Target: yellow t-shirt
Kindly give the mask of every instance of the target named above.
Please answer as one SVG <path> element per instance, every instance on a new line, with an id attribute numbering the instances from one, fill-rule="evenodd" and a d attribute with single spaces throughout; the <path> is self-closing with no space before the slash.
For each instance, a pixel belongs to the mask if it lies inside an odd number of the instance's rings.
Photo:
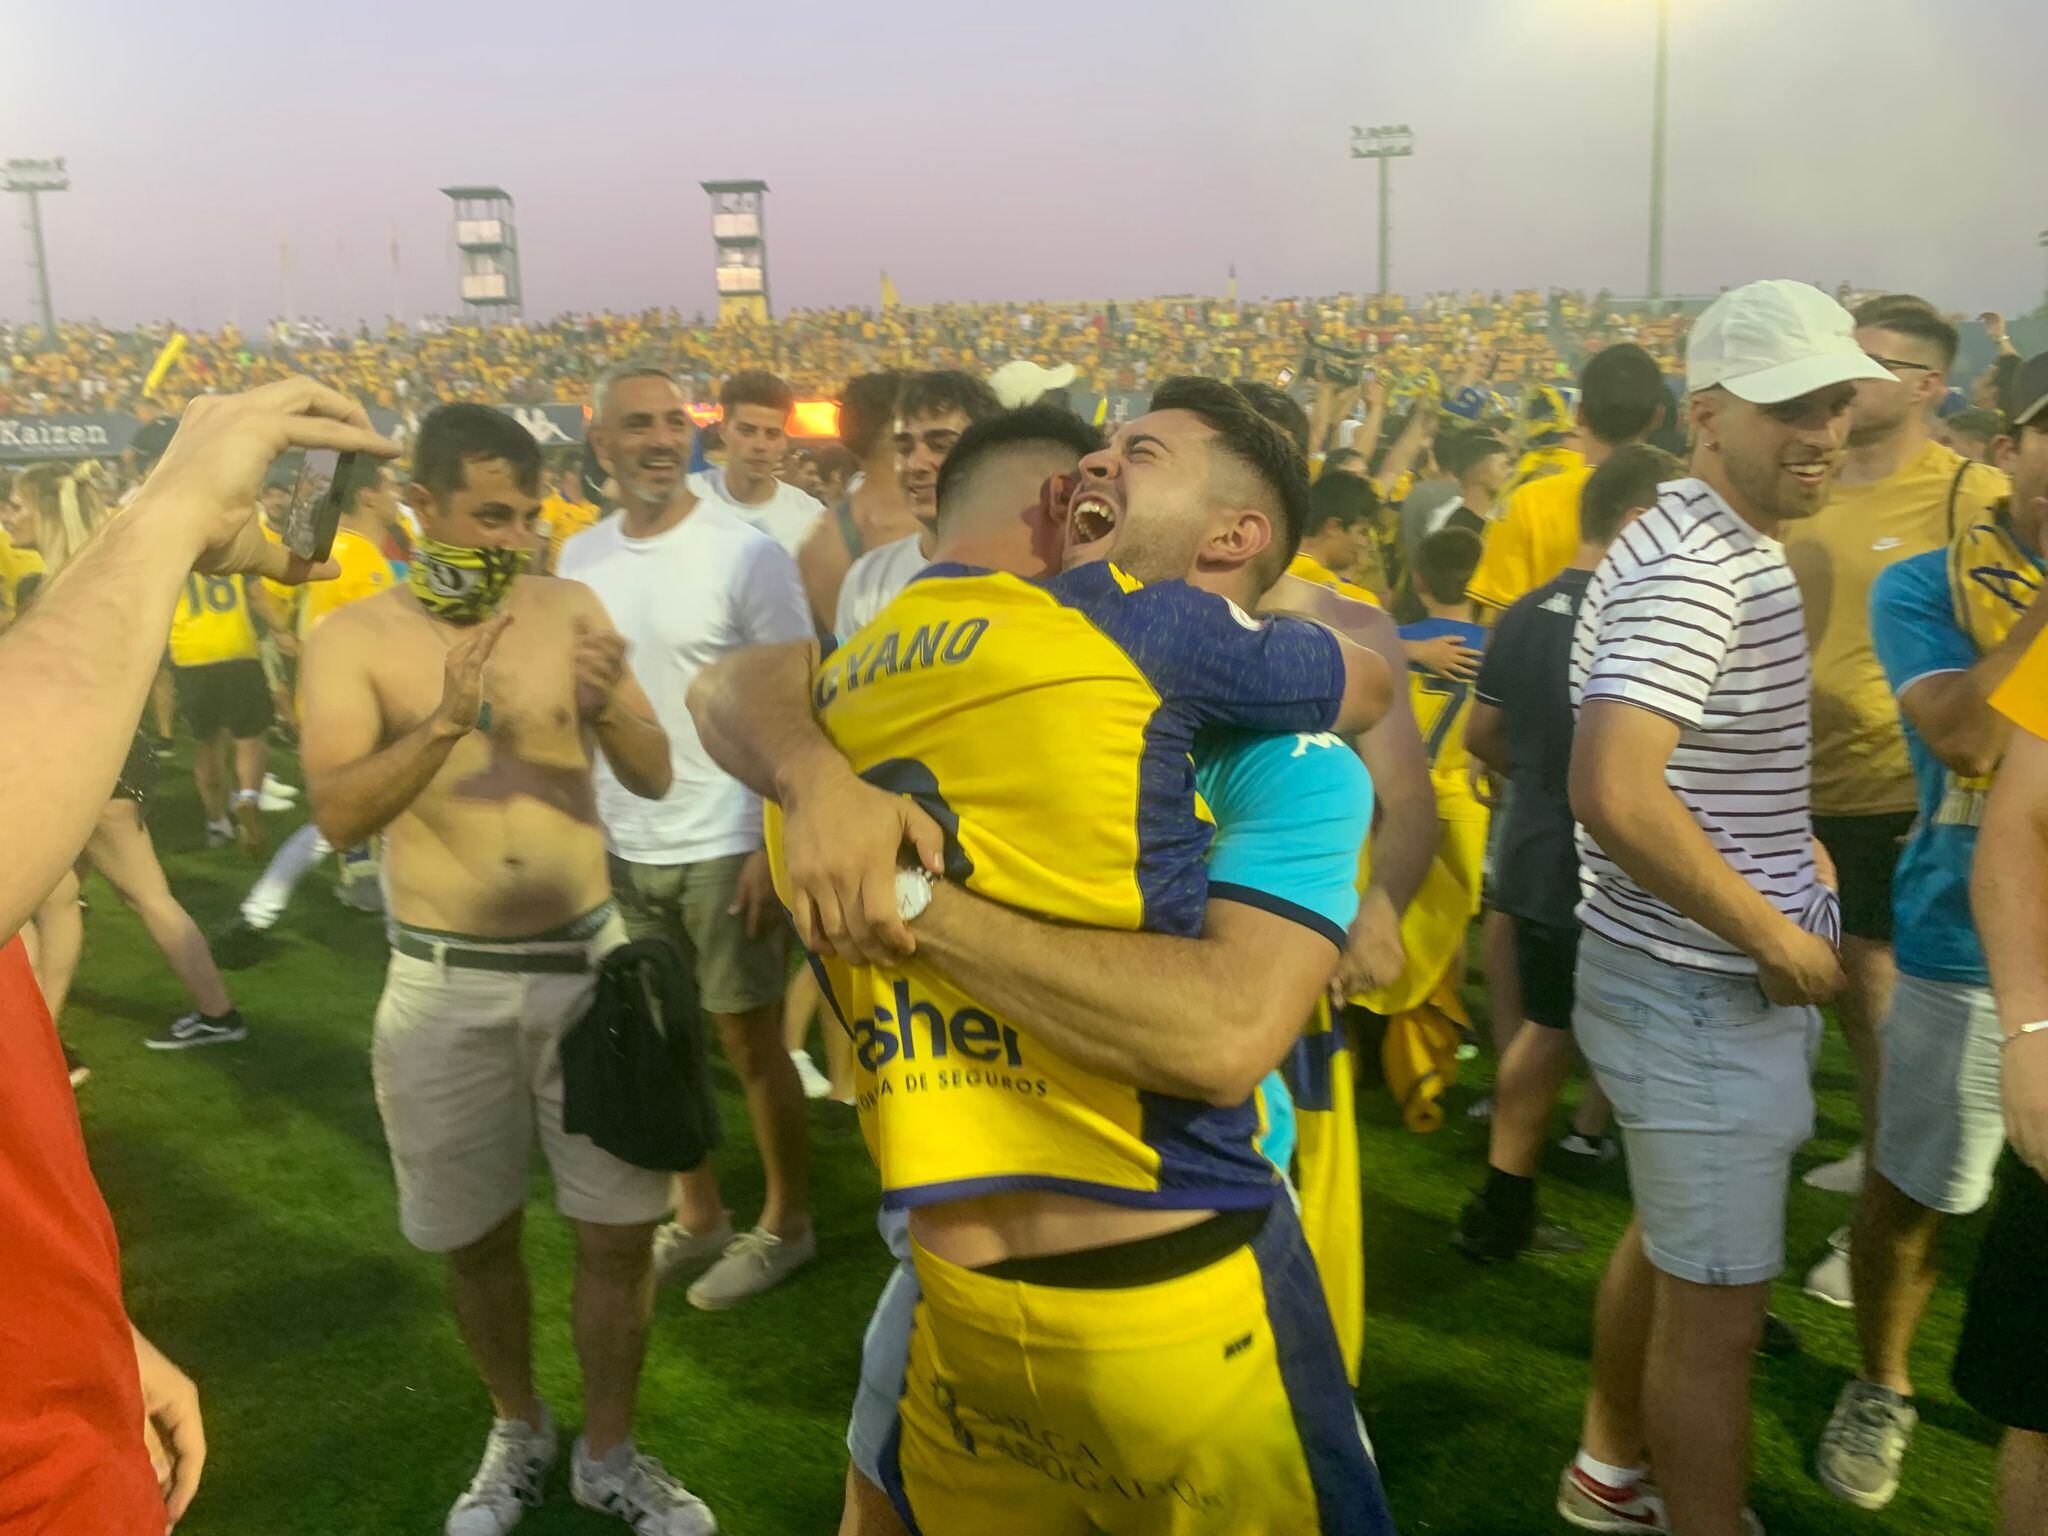
<path id="1" fill-rule="evenodd" d="M 1947 546 L 1952 530 L 1980 517 L 2011 493 L 2007 475 L 1987 466 L 1972 466 L 1956 481 L 1966 461 L 1951 449 L 1931 441 L 1893 475 L 1873 484 L 1836 488 L 1819 515 L 1785 532 L 1786 558 L 1800 584 L 1814 676 L 1812 803 L 1814 813 L 1826 817 L 1911 812 L 1918 800 L 1895 700 L 1872 646 L 1869 615 L 1871 586 L 1892 563 Z"/>
<path id="2" fill-rule="evenodd" d="M 1485 531 L 1483 555 L 1467 587 L 1467 596 L 1488 609 L 1504 610 L 1523 596 L 1555 578 L 1569 564 L 1580 543 L 1579 502 L 1593 471 L 1584 464 L 1531 480 L 1505 499 L 1501 513 Z"/>
<path id="3" fill-rule="evenodd" d="M 41 575 L 46 569 L 39 551 L 14 547 L 4 532 L 0 532 L 0 617 L 10 620 L 20 615 L 19 591 L 22 583 L 31 577 Z"/>
<path id="4" fill-rule="evenodd" d="M 342 568 L 337 578 L 308 584 L 304 590 L 297 619 L 297 631 L 301 638 L 307 637 L 323 618 L 345 605 L 376 594 L 391 585 L 395 578 L 391 565 L 372 539 L 343 527 L 337 530 L 331 556 Z"/>
<path id="5" fill-rule="evenodd" d="M 2048 637 L 2042 637 L 2033 643 L 2014 669 L 1990 697 L 1989 704 L 2021 728 L 2037 736 L 2048 739 Z"/>
<path id="6" fill-rule="evenodd" d="M 1345 597 L 1377 607 L 1381 606 L 1377 596 L 1367 588 L 1341 577 L 1305 554 L 1296 553 L 1284 574 L 1336 592 Z"/>
<path id="7" fill-rule="evenodd" d="M 169 652 L 175 667 L 195 667 L 258 657 L 258 637 L 250 615 L 244 581 L 240 576 L 201 575 L 195 571 L 187 576 L 169 635 Z"/>
<path id="8" fill-rule="evenodd" d="M 599 509 L 593 504 L 552 494 L 543 501 L 541 516 L 547 530 L 546 569 L 551 573 L 557 568 L 563 546 L 570 537 L 595 524 L 599 519 Z"/>

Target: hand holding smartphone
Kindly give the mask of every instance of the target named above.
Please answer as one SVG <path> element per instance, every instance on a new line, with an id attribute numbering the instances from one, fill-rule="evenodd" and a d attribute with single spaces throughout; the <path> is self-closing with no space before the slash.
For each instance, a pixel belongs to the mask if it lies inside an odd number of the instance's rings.
<path id="1" fill-rule="evenodd" d="M 282 542 L 291 553 L 317 564 L 329 559 L 343 506 L 359 471 L 357 453 L 314 449 L 305 452 L 293 497 L 282 526 Z"/>

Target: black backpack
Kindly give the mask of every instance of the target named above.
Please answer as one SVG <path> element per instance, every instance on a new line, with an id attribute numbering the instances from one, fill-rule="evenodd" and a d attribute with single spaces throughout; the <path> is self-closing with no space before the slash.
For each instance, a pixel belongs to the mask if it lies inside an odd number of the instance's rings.
<path id="1" fill-rule="evenodd" d="M 650 1169 L 688 1171 L 697 1167 L 721 1142 L 720 1124 L 709 1072 L 705 1027 L 694 982 L 671 940 L 659 937 L 631 941 L 610 951 L 600 963 L 596 994 L 587 1013 L 563 1035 L 559 1049 L 564 1081 L 563 1126 L 569 1133 L 586 1135 L 600 1148 L 629 1163 Z"/>

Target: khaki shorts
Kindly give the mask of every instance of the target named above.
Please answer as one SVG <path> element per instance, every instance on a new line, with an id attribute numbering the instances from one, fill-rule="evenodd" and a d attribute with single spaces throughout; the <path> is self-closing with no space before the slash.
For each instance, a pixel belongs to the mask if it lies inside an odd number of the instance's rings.
<path id="1" fill-rule="evenodd" d="M 666 937 L 676 944 L 697 985 L 701 1009 L 710 1014 L 737 1015 L 778 1003 L 786 987 L 787 926 L 778 908 L 764 934 L 750 939 L 742 916 L 730 914 L 741 869 L 750 855 L 742 853 L 687 864 L 667 865 L 638 864 L 611 856 L 611 884 L 631 938 Z"/>
<path id="2" fill-rule="evenodd" d="M 596 970 L 566 974 L 474 970 L 393 953 L 375 1020 L 372 1061 L 375 1093 L 396 1175 L 401 1230 L 410 1243 L 428 1252 L 447 1252 L 475 1242 L 525 1204 L 535 1127 L 555 1181 L 557 1209 L 572 1220 L 610 1226 L 656 1222 L 671 1210 L 671 1175 L 626 1163 L 562 1127 L 563 1090 L 558 1045 L 563 1032 L 586 1013 L 596 988 Z M 593 961 L 624 940 L 624 927 L 615 916 L 593 938 L 578 942 L 520 945 L 451 939 L 463 948 L 588 952 Z"/>

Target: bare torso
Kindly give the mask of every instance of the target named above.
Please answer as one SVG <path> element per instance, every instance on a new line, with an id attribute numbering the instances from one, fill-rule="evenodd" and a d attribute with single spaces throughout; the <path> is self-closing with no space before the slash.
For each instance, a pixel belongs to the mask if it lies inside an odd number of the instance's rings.
<path id="1" fill-rule="evenodd" d="M 572 658 L 577 614 L 587 611 L 588 594 L 576 584 L 545 577 L 524 577 L 515 583 L 505 605 L 514 620 L 498 642 L 483 678 L 488 720 L 457 742 L 428 787 L 386 827 L 383 860 L 390 912 L 399 922 L 485 937 L 514 938 L 545 931 L 601 905 L 610 893 L 605 848 L 592 785 L 592 740 L 578 717 Z M 381 714 L 380 747 L 412 731 L 441 704 L 446 652 L 466 631 L 429 619 L 401 588 L 346 609 L 326 626 L 347 619 L 352 658 L 365 673 Z"/>

